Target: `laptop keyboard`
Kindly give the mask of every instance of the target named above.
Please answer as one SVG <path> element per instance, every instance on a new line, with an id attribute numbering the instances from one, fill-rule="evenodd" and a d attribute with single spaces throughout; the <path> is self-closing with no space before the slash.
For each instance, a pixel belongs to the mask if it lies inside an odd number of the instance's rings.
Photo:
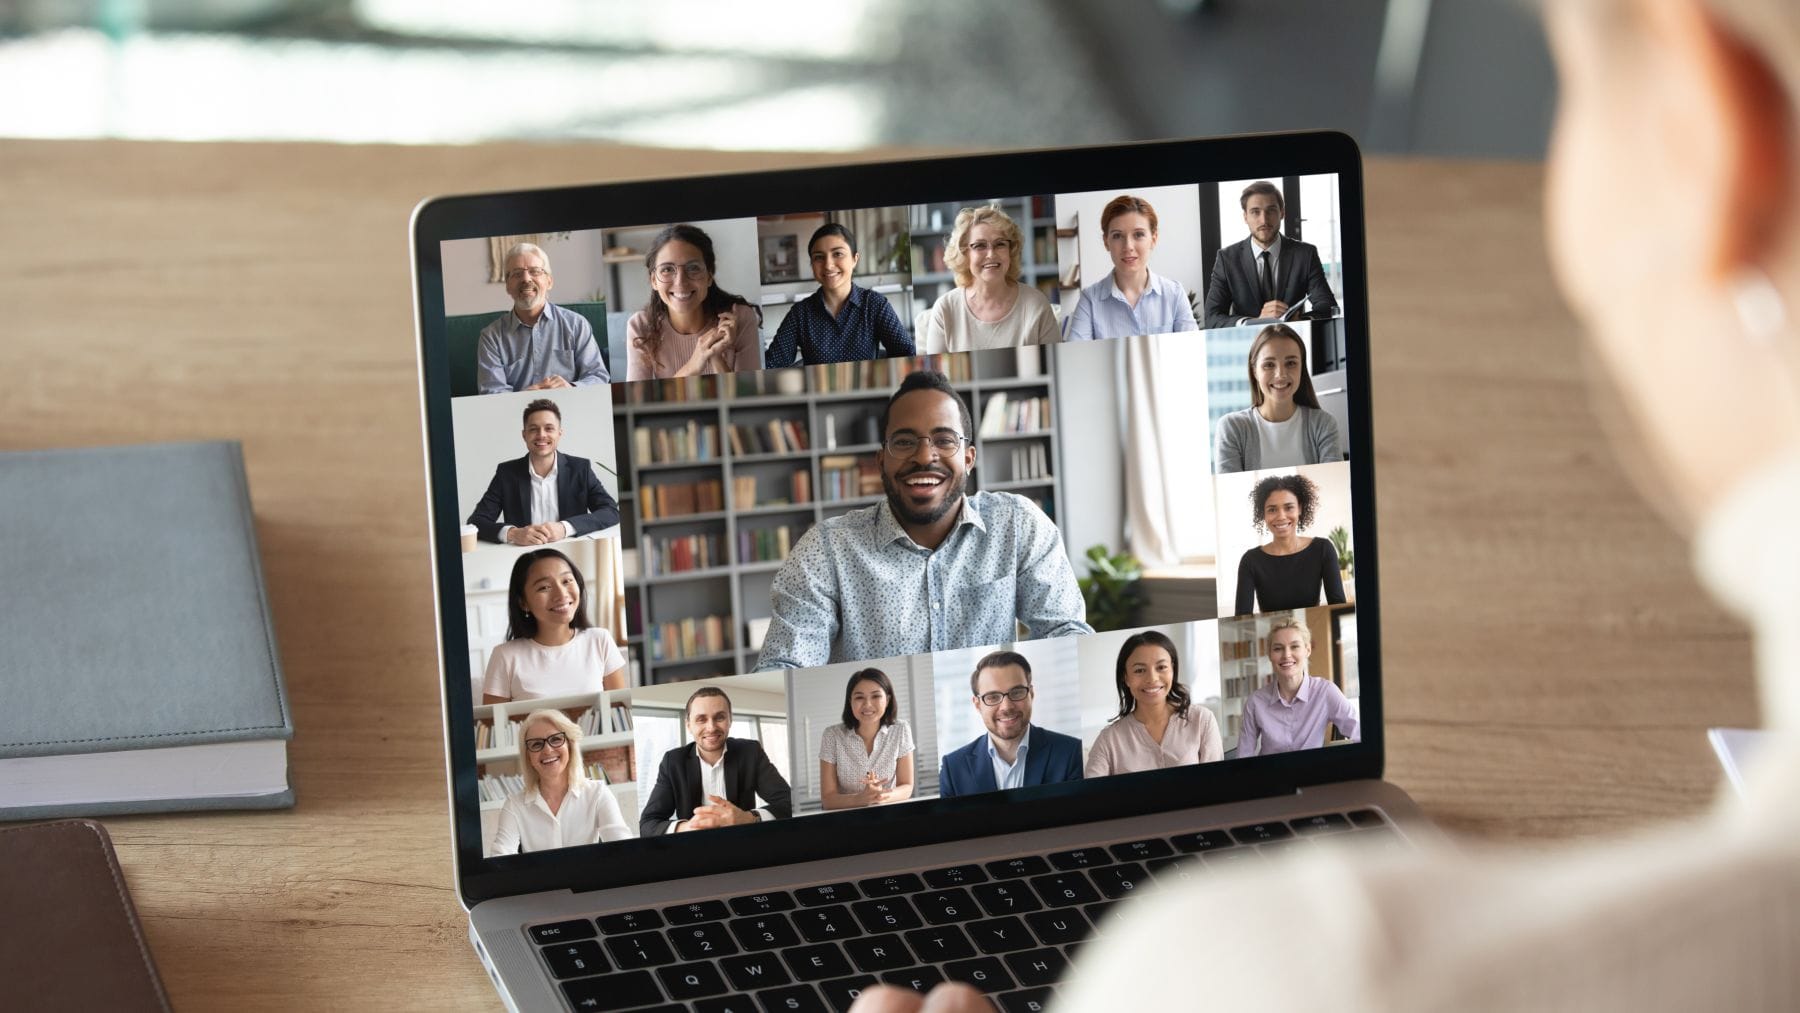
<path id="1" fill-rule="evenodd" d="M 1312 837 L 1347 834 L 1363 840 L 1402 846 L 1390 824 L 1376 810 L 1366 809 L 989 861 L 677 905 L 530 926 L 527 932 L 574 1010 L 694 1010 L 703 1013 L 807 1013 L 846 1010 L 863 990 L 881 982 L 925 991 L 946 980 L 969 982 L 1007 1013 L 1034 1013 L 1047 1007 L 1078 946 L 1120 913 L 1119 902 L 1156 883 L 1185 881 L 1227 864 L 1259 862 L 1277 851 L 1311 846 Z"/>

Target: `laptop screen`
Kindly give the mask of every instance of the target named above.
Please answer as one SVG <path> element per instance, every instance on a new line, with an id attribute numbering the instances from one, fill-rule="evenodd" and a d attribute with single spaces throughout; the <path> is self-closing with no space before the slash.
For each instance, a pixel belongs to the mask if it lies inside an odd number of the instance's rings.
<path id="1" fill-rule="evenodd" d="M 507 221 L 504 195 L 427 251 L 421 226 L 421 311 L 459 853 L 499 868 L 575 847 L 657 868 L 669 855 L 756 851 L 774 840 L 828 842 L 873 826 L 900 836 L 938 820 L 1003 824 L 1037 804 L 1090 813 L 1101 796 L 1159 809 L 1271 786 L 1270 772 L 1366 770 L 1372 707 L 1358 653 L 1359 563 L 1368 571 L 1366 431 L 1359 176 L 1295 170 L 1290 157 L 1259 173 L 1134 173 L 1126 161 L 1077 189 L 934 183 L 939 198 L 897 203 L 877 189 L 741 197 L 728 217 L 630 199 Z"/>

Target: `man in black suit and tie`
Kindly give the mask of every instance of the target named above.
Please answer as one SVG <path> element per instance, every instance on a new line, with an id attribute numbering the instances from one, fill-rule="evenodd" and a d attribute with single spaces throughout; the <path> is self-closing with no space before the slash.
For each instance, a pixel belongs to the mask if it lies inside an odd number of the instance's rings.
<path id="1" fill-rule="evenodd" d="M 1280 228 L 1286 209 L 1281 191 L 1265 180 L 1247 185 L 1239 200 L 1250 236 L 1221 250 L 1215 260 L 1204 303 L 1205 328 L 1232 327 L 1259 319 L 1280 318 L 1304 298 L 1312 302 L 1306 318 L 1321 319 L 1335 315 L 1337 304 L 1324 275 L 1317 247 L 1282 235 Z"/>
<path id="2" fill-rule="evenodd" d="M 528 452 L 525 457 L 500 463 L 489 486 L 467 521 L 483 540 L 522 546 L 540 545 L 600 530 L 620 523 L 616 500 L 605 490 L 589 460 L 557 452 L 562 435 L 560 409 L 554 401 L 539 398 L 525 406 L 522 435 Z"/>
<path id="3" fill-rule="evenodd" d="M 640 837 L 754 823 L 791 817 L 790 787 L 757 741 L 727 737 L 733 717 L 729 697 L 717 687 L 707 686 L 692 693 L 685 707 L 685 723 L 692 743 L 669 751 L 663 756 L 654 787 L 640 817 Z M 754 805 L 759 795 L 765 805 L 759 808 Z"/>

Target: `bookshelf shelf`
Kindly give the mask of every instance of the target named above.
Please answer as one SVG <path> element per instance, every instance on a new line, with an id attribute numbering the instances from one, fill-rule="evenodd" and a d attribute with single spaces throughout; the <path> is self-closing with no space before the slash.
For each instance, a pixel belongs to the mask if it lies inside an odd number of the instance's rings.
<path id="1" fill-rule="evenodd" d="M 798 367 L 719 377 L 720 397 L 690 402 L 620 400 L 613 409 L 620 447 L 621 485 L 638 492 L 621 520 L 626 547 L 645 553 L 672 535 L 722 538 L 727 564 L 701 570 L 627 576 L 627 595 L 635 610 L 630 628 L 648 633 L 659 628 L 667 646 L 670 624 L 723 619 L 727 649 L 681 657 L 652 658 L 650 635 L 633 636 L 643 682 L 650 684 L 742 672 L 755 663 L 759 651 L 749 647 L 748 617 L 767 617 L 770 580 L 784 561 L 754 558 L 778 552 L 769 539 L 784 527 L 789 552 L 811 526 L 827 518 L 886 501 L 881 492 L 825 500 L 824 492 L 864 492 L 871 489 L 870 465 L 879 461 L 880 443 L 871 442 L 872 422 L 904 374 L 924 364 L 947 372 L 979 424 L 984 405 L 1004 391 L 1010 400 L 1055 397 L 1057 378 L 1047 349 L 1006 349 L 952 355 Z M 1030 474 L 992 464 L 971 474 L 971 490 L 1015 491 L 1033 499 L 1055 520 L 1061 496 L 1059 435 L 1052 429 L 987 438 L 976 428 L 975 446 L 989 446 L 990 461 L 1024 453 L 1032 459 Z M 640 426 L 685 428 L 717 426 L 719 455 L 702 462 L 637 464 L 634 434 Z M 667 483 L 716 481 L 721 485 L 724 510 L 643 518 L 641 508 L 650 494 L 643 490 Z M 735 453 L 730 436 L 735 426 L 765 434 L 777 422 L 795 429 L 808 448 L 787 453 Z M 763 498 L 801 501 L 762 503 Z"/>

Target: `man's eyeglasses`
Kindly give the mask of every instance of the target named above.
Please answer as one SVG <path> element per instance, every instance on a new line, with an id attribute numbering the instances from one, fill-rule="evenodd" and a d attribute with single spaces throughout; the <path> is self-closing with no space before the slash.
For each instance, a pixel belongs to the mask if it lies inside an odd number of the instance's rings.
<path id="1" fill-rule="evenodd" d="M 1011 248 L 1012 244 L 1010 240 L 1000 239 L 991 241 L 980 240 L 966 244 L 967 249 L 979 255 L 984 256 L 991 252 L 1005 253 Z"/>
<path id="2" fill-rule="evenodd" d="M 706 275 L 706 267 L 702 261 L 690 261 L 685 264 L 679 265 L 672 263 L 659 264 L 655 269 L 655 276 L 662 282 L 672 282 L 678 274 L 683 274 L 689 281 L 698 281 Z"/>
<path id="3" fill-rule="evenodd" d="M 530 267 L 514 269 L 507 271 L 505 277 L 508 282 L 516 282 L 527 276 L 534 280 L 539 280 L 550 273 L 546 267 Z"/>
<path id="4" fill-rule="evenodd" d="M 526 750 L 531 754 L 537 754 L 547 747 L 554 748 L 560 748 L 567 744 L 568 738 L 565 734 L 559 732 L 543 738 L 534 738 L 525 740 Z"/>
<path id="5" fill-rule="evenodd" d="M 1032 687 L 1028 684 L 1017 686 L 1005 692 L 997 691 L 992 691 L 982 694 L 978 698 L 983 705 L 991 708 L 999 705 L 1003 699 L 1015 702 L 1021 702 L 1031 695 Z"/>
<path id="6" fill-rule="evenodd" d="M 928 441 L 912 435 L 898 435 L 889 438 L 884 445 L 887 453 L 897 459 L 903 459 L 913 456 L 922 444 L 928 442 L 934 451 L 940 456 L 948 456 L 958 451 L 967 438 L 959 435 L 944 433 L 939 433 L 931 436 Z"/>

